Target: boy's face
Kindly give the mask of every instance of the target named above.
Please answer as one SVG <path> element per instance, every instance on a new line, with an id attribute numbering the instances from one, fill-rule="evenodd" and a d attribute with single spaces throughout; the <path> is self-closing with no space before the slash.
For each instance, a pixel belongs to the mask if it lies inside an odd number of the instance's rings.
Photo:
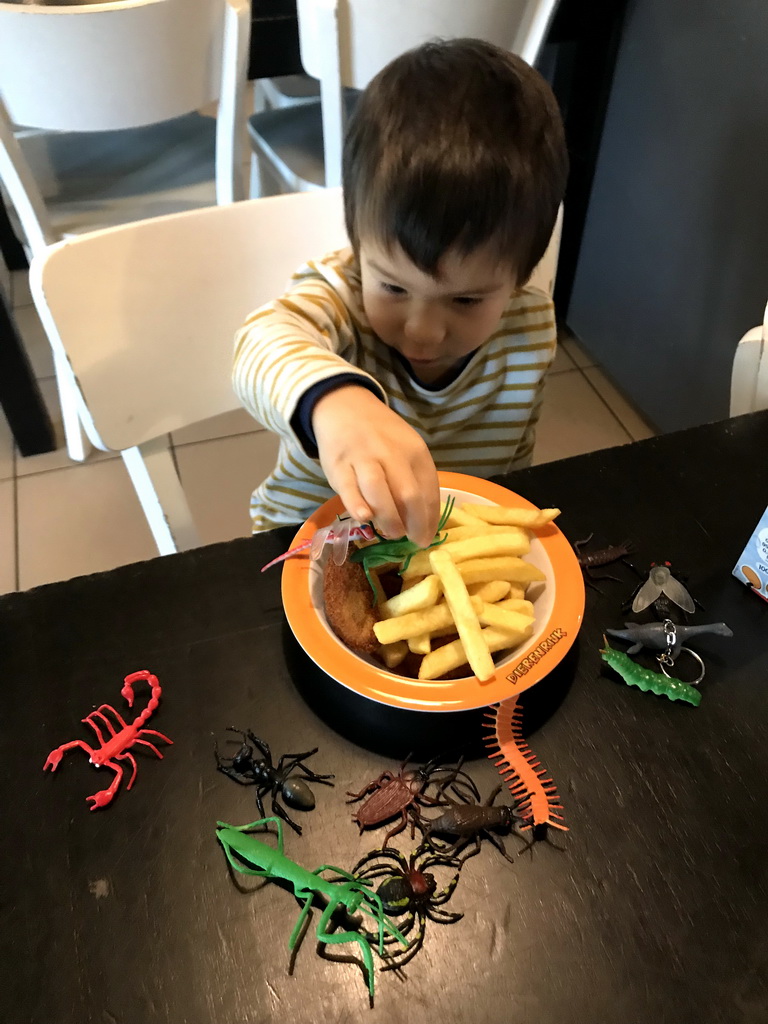
<path id="1" fill-rule="evenodd" d="M 426 385 L 439 384 L 459 361 L 483 345 L 493 333 L 516 285 L 516 275 L 510 267 L 499 264 L 488 248 L 483 246 L 464 258 L 451 249 L 440 261 L 438 278 L 433 277 L 416 267 L 398 245 L 390 252 L 373 242 L 361 239 L 360 254 L 363 305 L 372 330 L 388 346 L 396 350 L 410 363 L 417 378 Z"/>

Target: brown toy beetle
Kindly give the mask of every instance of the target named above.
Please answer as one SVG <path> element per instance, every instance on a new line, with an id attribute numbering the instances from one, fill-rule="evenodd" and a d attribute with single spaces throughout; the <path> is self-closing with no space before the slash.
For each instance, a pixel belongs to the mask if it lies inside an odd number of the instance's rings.
<path id="1" fill-rule="evenodd" d="M 446 806 L 447 801 L 427 796 L 424 791 L 430 783 L 439 781 L 441 796 L 446 788 L 452 789 L 459 795 L 458 785 L 463 786 L 479 801 L 479 792 L 469 775 L 461 770 L 462 758 L 454 769 L 440 763 L 439 758 L 435 758 L 422 767 L 406 770 L 407 760 L 403 762 L 398 774 L 386 770 L 376 779 L 370 782 L 357 793 L 348 792 L 348 804 L 361 799 L 367 794 L 371 794 L 353 817 L 361 832 L 366 828 L 376 827 L 396 816 L 400 817 L 399 823 L 387 833 L 381 848 L 386 849 L 389 839 L 404 829 L 410 817 L 412 822 L 412 835 L 417 821 L 421 822 L 420 806 Z M 444 777 L 438 780 L 433 777 L 444 772 Z"/>

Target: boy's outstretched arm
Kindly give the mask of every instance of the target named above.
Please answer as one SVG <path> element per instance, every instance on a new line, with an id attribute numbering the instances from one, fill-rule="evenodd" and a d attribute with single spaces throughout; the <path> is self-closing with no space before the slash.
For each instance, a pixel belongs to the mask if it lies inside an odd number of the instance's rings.
<path id="1" fill-rule="evenodd" d="M 440 514 L 440 495 L 436 468 L 427 445 L 416 431 L 366 388 L 351 384 L 326 393 L 315 404 L 312 415 L 312 424 L 322 468 L 330 485 L 340 496 L 348 512 L 359 521 L 373 520 L 381 533 L 394 538 L 406 535 L 421 547 L 429 546 L 435 535 Z"/>

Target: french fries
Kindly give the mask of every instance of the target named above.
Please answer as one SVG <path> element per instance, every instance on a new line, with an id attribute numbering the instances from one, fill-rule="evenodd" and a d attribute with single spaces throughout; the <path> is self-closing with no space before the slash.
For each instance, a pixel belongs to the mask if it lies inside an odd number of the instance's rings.
<path id="1" fill-rule="evenodd" d="M 460 639 L 441 647 L 427 655 L 423 658 L 419 672 L 419 679 L 426 680 L 441 678 L 468 662 Z M 481 630 L 482 639 L 489 652 L 493 653 L 516 646 L 533 633 L 533 620 L 531 620 L 526 634 L 515 638 L 511 634 L 491 628 Z"/>
<path id="2" fill-rule="evenodd" d="M 411 612 L 388 619 L 384 619 L 374 624 L 373 629 L 378 641 L 383 644 L 390 644 L 400 640 L 405 640 L 448 627 L 452 627 L 455 620 L 452 615 L 452 607 L 448 604 L 440 604 L 420 611 Z M 470 611 L 477 617 L 483 609 L 483 602 L 478 598 L 471 598 L 467 595 Z"/>
<path id="3" fill-rule="evenodd" d="M 466 586 L 475 583 L 498 581 L 504 581 L 526 585 L 532 582 L 545 580 L 544 574 L 535 566 L 521 558 L 512 557 L 470 559 L 459 564 L 458 568 Z"/>
<path id="4" fill-rule="evenodd" d="M 481 583 L 470 584 L 467 588 L 470 595 L 479 597 L 482 601 L 490 604 L 494 604 L 508 597 L 511 591 L 511 583 L 498 580 Z M 520 592 L 521 597 L 524 591 Z"/>
<path id="5" fill-rule="evenodd" d="M 381 657 L 386 667 L 391 670 L 396 669 L 404 661 L 408 654 L 408 645 L 403 641 L 399 641 L 394 643 L 381 646 Z"/>
<path id="6" fill-rule="evenodd" d="M 380 656 L 386 667 L 392 671 L 404 661 L 408 654 L 408 645 L 401 641 L 390 644 L 382 644 L 379 651 Z M 375 601 L 378 607 L 379 614 L 382 618 L 387 616 L 384 610 L 386 603 L 386 596 L 376 571 L 371 571 L 370 576 L 375 592 Z"/>
<path id="7" fill-rule="evenodd" d="M 486 606 L 480 599 L 470 597 L 458 569 L 449 552 L 437 548 L 429 551 L 429 560 L 432 568 L 442 583 L 447 605 L 457 629 L 466 660 L 475 675 L 482 681 L 492 677 L 494 670 L 494 665 L 488 648 L 484 642 L 478 617 Z"/>
<path id="8" fill-rule="evenodd" d="M 530 552 L 530 539 L 524 530 L 517 528 L 503 532 L 484 534 L 453 541 L 447 540 L 439 547 L 449 554 L 454 562 L 459 562 L 481 558 L 512 556 L 520 556 Z M 408 567 L 402 574 L 406 578 L 423 575 L 429 572 L 431 552 L 436 549 L 430 549 L 414 554 Z"/>
<path id="9" fill-rule="evenodd" d="M 466 504 L 461 507 L 464 514 L 494 525 L 518 526 L 534 530 L 542 527 L 553 521 L 560 513 L 560 509 L 535 509 L 511 508 L 493 505 L 484 505 Z"/>
<path id="10" fill-rule="evenodd" d="M 449 528 L 461 526 L 473 526 L 484 525 L 484 521 L 470 514 L 465 511 L 465 506 L 458 506 L 454 505 L 446 524 Z"/>
<path id="11" fill-rule="evenodd" d="M 381 646 L 380 659 L 393 672 L 409 657 L 407 672 L 415 675 L 417 663 L 419 680 L 438 680 L 466 666 L 481 682 L 490 679 L 496 672 L 492 654 L 517 647 L 534 634 L 535 600 L 541 588 L 528 586 L 546 582 L 544 573 L 525 558 L 535 531 L 546 527 L 559 513 L 558 509 L 539 510 L 472 504 L 453 507 L 440 544 L 416 553 L 400 574 L 399 592 L 387 598 L 377 577 L 375 581 L 379 620 L 372 628 Z"/>
<path id="12" fill-rule="evenodd" d="M 432 648 L 432 637 L 428 632 L 411 638 L 407 642 L 407 647 L 413 654 L 420 655 L 425 655 L 431 652 Z M 433 635 L 438 636 L 443 634 L 441 630 L 434 630 Z M 452 633 L 455 627 L 452 625 L 446 629 Z"/>
<path id="13" fill-rule="evenodd" d="M 422 610 L 435 605 L 442 591 L 440 580 L 436 575 L 429 575 L 417 583 L 386 601 L 379 607 L 383 618 L 388 618 Z"/>
<path id="14" fill-rule="evenodd" d="M 499 607 L 485 602 L 478 617 L 482 625 L 491 627 L 515 636 L 524 635 L 531 618 L 518 611 Z"/>

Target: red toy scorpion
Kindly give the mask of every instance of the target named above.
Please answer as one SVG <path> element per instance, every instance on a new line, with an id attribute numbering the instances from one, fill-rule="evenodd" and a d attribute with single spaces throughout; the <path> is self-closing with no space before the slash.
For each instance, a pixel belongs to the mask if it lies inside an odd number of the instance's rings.
<path id="1" fill-rule="evenodd" d="M 139 737 L 149 735 L 155 736 L 171 745 L 171 740 L 157 731 L 141 728 L 157 708 L 162 691 L 156 676 L 145 669 L 126 675 L 121 693 L 131 708 L 134 700 L 133 684 L 140 679 L 146 681 L 151 688 L 151 695 L 147 708 L 128 725 L 122 717 L 111 705 L 103 704 L 81 720 L 92 728 L 101 744 L 100 748 L 94 749 L 81 740 L 74 740 L 51 751 L 43 767 L 55 771 L 66 751 L 78 746 L 88 753 L 90 761 L 96 767 L 108 767 L 116 773 L 113 782 L 108 788 L 87 797 L 86 801 L 93 801 L 92 811 L 108 805 L 114 797 L 123 777 L 123 768 L 115 761 L 126 760 L 132 765 L 132 773 L 127 789 L 132 787 L 137 771 L 137 765 L 134 757 L 127 749 L 136 743 L 148 746 L 161 760 L 164 756 L 152 743 Z M 121 728 L 118 732 L 104 712 L 111 712 Z M 106 741 L 102 731 L 102 724 L 110 735 Z"/>

